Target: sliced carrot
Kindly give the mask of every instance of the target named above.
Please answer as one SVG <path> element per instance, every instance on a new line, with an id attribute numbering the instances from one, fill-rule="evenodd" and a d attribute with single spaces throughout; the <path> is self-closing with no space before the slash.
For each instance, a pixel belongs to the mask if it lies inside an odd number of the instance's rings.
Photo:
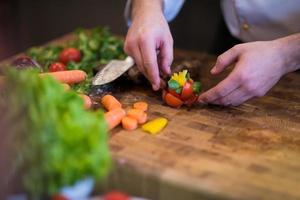
<path id="1" fill-rule="evenodd" d="M 138 101 L 140 102 L 137 102 L 133 104 L 133 108 L 142 110 L 142 111 L 146 112 L 148 109 L 148 104 L 147 103 L 143 101 Z"/>
<path id="2" fill-rule="evenodd" d="M 107 109 L 109 111 L 114 110 L 112 109 L 122 108 L 122 105 L 121 104 L 114 96 L 110 95 L 104 95 L 106 96 L 102 97 L 101 102 L 105 109 Z"/>
<path id="3" fill-rule="evenodd" d="M 144 123 L 145 120 L 147 120 L 147 114 L 141 110 L 139 109 L 131 109 L 127 111 L 127 116 L 129 116 L 136 119 L 137 120 L 139 124 Z"/>
<path id="4" fill-rule="evenodd" d="M 92 101 L 90 97 L 86 95 L 82 94 L 78 95 L 81 97 L 82 97 L 82 98 L 84 102 L 84 108 L 86 109 L 90 109 L 92 106 Z"/>
<path id="5" fill-rule="evenodd" d="M 104 117 L 109 129 L 110 130 L 114 128 L 121 123 L 121 122 L 123 118 L 126 114 L 125 110 L 121 108 L 116 108 L 118 109 L 115 109 L 105 113 L 104 116 Z"/>
<path id="6" fill-rule="evenodd" d="M 84 71 L 80 70 L 68 70 L 66 71 L 60 71 L 54 72 L 42 73 L 41 72 L 40 77 L 48 76 L 52 76 L 55 79 L 62 83 L 71 84 L 79 83 L 85 80 L 87 76 L 87 75 Z"/>
<path id="7" fill-rule="evenodd" d="M 147 113 L 144 113 L 140 119 L 138 121 L 139 124 L 143 124 L 146 123 L 148 116 L 147 118 Z"/>
<path id="8" fill-rule="evenodd" d="M 138 123 L 136 119 L 128 116 L 125 116 L 122 120 L 122 125 L 124 129 L 129 130 L 134 130 L 138 127 Z"/>

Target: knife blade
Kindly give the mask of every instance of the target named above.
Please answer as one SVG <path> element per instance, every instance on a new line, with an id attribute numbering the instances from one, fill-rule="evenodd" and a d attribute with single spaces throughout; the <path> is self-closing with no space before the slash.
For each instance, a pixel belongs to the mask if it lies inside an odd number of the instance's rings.
<path id="1" fill-rule="evenodd" d="M 99 71 L 97 73 L 94 77 L 92 81 L 92 85 L 102 85 L 111 82 L 115 80 L 123 74 L 128 70 L 135 64 L 133 58 L 129 56 L 124 60 L 112 60 L 104 67 Z"/>

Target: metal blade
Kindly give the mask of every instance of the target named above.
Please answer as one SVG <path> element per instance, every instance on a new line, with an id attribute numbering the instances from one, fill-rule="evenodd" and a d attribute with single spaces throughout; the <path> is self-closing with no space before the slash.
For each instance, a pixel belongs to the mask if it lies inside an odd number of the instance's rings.
<path id="1" fill-rule="evenodd" d="M 134 60 L 130 57 L 128 57 L 124 60 L 113 60 L 108 63 L 104 68 L 97 73 L 93 79 L 92 84 L 95 85 L 102 85 L 113 81 L 119 77 L 123 74 L 130 68 L 134 65 Z"/>

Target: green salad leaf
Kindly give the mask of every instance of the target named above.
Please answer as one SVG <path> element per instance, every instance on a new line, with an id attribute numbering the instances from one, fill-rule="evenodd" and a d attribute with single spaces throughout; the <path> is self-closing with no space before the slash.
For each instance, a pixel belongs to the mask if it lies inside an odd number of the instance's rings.
<path id="1" fill-rule="evenodd" d="M 67 68 L 70 70 L 77 69 L 85 71 L 87 73 L 88 77 L 87 81 L 73 86 L 73 90 L 84 93 L 88 93 L 91 86 L 92 78 L 94 74 L 93 71 L 94 68 L 100 65 L 107 64 L 110 60 L 115 59 L 125 59 L 125 54 L 123 50 L 123 41 L 122 39 L 112 35 L 108 28 L 97 27 L 90 30 L 79 28 L 74 33 L 76 37 L 70 42 L 63 45 L 51 45 L 43 47 L 35 47 L 31 48 L 27 51 L 27 55 L 35 60 L 40 63 L 44 68 L 46 72 L 50 64 L 58 60 L 60 52 L 64 49 L 62 48 L 73 47 L 79 49 L 82 54 L 82 58 L 80 62 L 77 63 L 73 62 L 68 63 Z"/>
<path id="2" fill-rule="evenodd" d="M 107 140 L 108 140 L 107 129 L 102 110 L 92 111 L 84 110 L 83 101 L 74 91 L 65 91 L 62 85 L 50 77 L 39 78 L 38 73 L 31 70 L 15 71 L 11 70 L 7 72 L 7 81 L 9 84 L 5 97 L 11 107 L 9 115 L 14 119 L 20 119 L 18 123 L 12 125 L 16 126 L 20 125 L 20 129 L 16 132 L 21 142 L 18 151 L 17 168 L 23 173 L 23 183 L 25 188 L 31 195 L 31 199 L 40 199 L 46 195 L 51 195 L 55 194 L 64 186 L 68 186 L 73 184 L 77 181 L 91 176 L 96 181 L 107 174 L 111 163 Z"/>

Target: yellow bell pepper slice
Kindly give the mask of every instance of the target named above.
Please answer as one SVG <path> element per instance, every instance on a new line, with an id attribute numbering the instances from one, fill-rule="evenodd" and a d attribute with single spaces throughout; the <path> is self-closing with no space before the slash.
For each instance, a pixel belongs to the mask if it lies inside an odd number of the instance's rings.
<path id="1" fill-rule="evenodd" d="M 188 72 L 187 70 L 183 70 L 183 71 L 178 73 L 174 73 L 171 78 L 172 79 L 176 81 L 181 86 L 183 86 L 187 80 L 186 81 L 186 76 Z"/>
<path id="2" fill-rule="evenodd" d="M 146 132 L 149 132 L 151 134 L 156 134 L 162 130 L 167 124 L 168 120 L 165 118 L 158 118 L 148 122 L 142 126 L 142 130 Z"/>

